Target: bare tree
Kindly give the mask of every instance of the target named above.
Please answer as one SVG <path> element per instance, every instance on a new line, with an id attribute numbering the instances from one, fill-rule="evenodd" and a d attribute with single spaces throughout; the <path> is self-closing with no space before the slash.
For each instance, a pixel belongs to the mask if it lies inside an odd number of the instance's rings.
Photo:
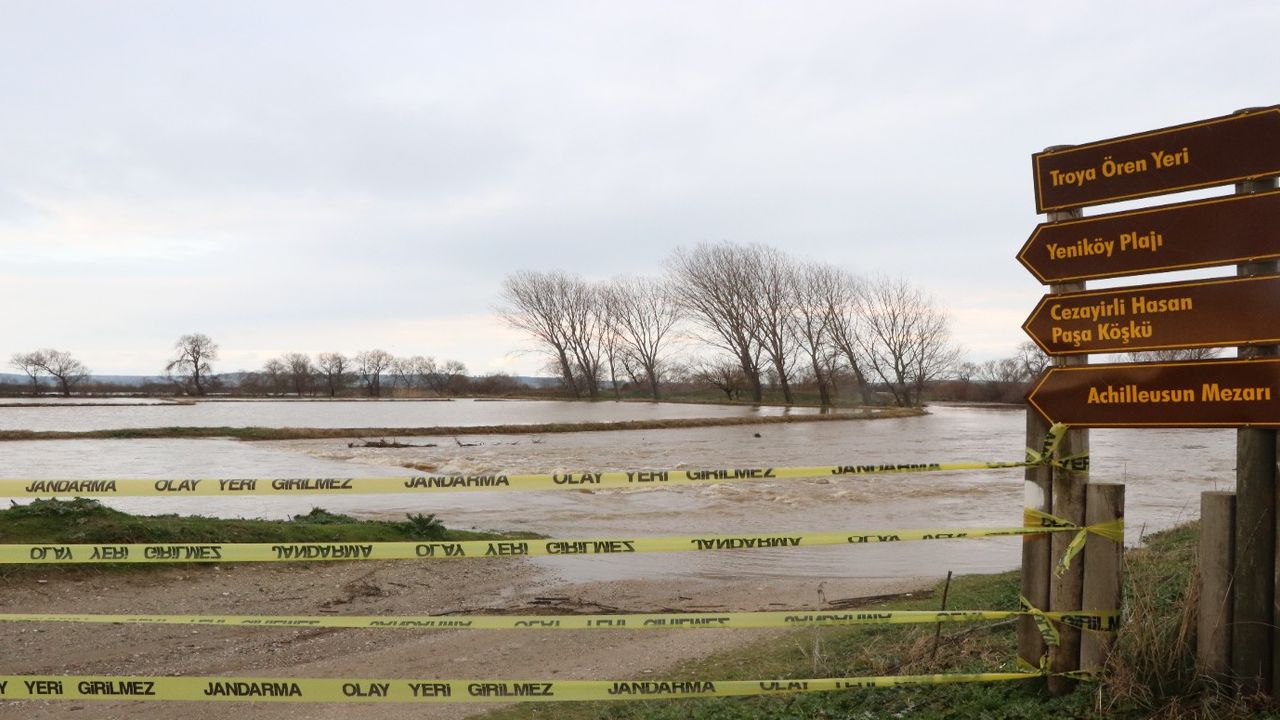
<path id="1" fill-rule="evenodd" d="M 1029 382 L 1038 378 L 1049 366 L 1050 358 L 1034 341 L 1026 340 L 1019 345 L 1015 358 L 1020 367 L 1021 374 L 1025 381 Z"/>
<path id="2" fill-rule="evenodd" d="M 1021 366 L 1016 356 L 997 360 L 988 360 L 976 366 L 975 379 L 980 382 L 996 385 L 1016 384 L 1026 379 Z"/>
<path id="3" fill-rule="evenodd" d="M 612 318 L 612 299 L 610 295 L 611 286 L 603 285 L 597 289 L 601 294 L 601 302 L 605 304 L 604 317 L 600 333 L 600 338 L 603 360 L 602 366 L 607 369 L 609 382 L 616 400 L 621 400 L 621 388 L 622 384 L 619 380 L 619 371 L 626 372 L 628 350 L 623 343 L 616 324 Z"/>
<path id="4" fill-rule="evenodd" d="M 428 389 L 441 397 L 453 394 L 461 388 L 466 379 L 466 366 L 459 361 L 451 360 L 439 363 L 432 357 L 415 356 L 396 372 L 412 371 L 414 378 L 413 382 L 414 386 Z"/>
<path id="5" fill-rule="evenodd" d="M 561 304 L 567 343 L 575 362 L 579 377 L 590 398 L 595 399 L 599 397 L 599 386 L 609 328 L 603 293 L 599 286 L 588 283 L 578 278 L 573 278 L 565 287 L 566 293 Z"/>
<path id="6" fill-rule="evenodd" d="M 80 361 L 72 356 L 69 352 L 52 349 L 45 349 L 33 354 L 33 359 L 39 362 L 41 369 L 55 379 L 61 393 L 65 396 L 70 396 L 72 389 L 91 374 L 89 369 Z"/>
<path id="7" fill-rule="evenodd" d="M 272 358 L 265 362 L 261 374 L 261 378 L 267 393 L 277 395 L 284 394 L 288 385 L 288 377 L 289 369 L 285 362 L 278 358 Z"/>
<path id="8" fill-rule="evenodd" d="M 426 371 L 427 359 L 420 356 L 393 358 L 389 364 L 388 371 L 393 387 L 399 385 L 408 393 L 420 384 L 420 376 Z"/>
<path id="9" fill-rule="evenodd" d="M 726 399 L 730 401 L 738 399 L 743 389 L 749 386 L 747 379 L 736 362 L 728 361 L 704 361 L 691 368 L 692 375 L 695 380 L 708 384 L 718 389 L 726 394 Z"/>
<path id="10" fill-rule="evenodd" d="M 467 379 L 467 367 L 458 360 L 448 360 L 438 366 L 433 359 L 427 358 L 431 372 L 424 375 L 429 387 L 441 396 L 451 395 L 463 389 Z"/>
<path id="11" fill-rule="evenodd" d="M 381 382 L 382 376 L 389 368 L 394 358 L 390 353 L 380 349 L 358 352 L 354 359 L 357 371 L 370 397 L 379 397 L 381 393 Z"/>
<path id="12" fill-rule="evenodd" d="M 667 283 L 649 278 L 618 278 L 607 287 L 605 299 L 610 323 L 623 349 L 621 360 L 628 367 L 633 360 L 641 369 L 654 400 L 659 399 L 660 375 L 673 329 L 682 317 L 682 313 Z"/>
<path id="13" fill-rule="evenodd" d="M 830 321 L 829 334 L 830 340 L 837 354 L 842 357 L 852 375 L 862 403 L 869 405 L 874 401 L 871 389 L 863 370 L 864 364 L 861 359 L 858 339 L 861 331 L 861 281 L 845 271 L 836 270 L 837 281 L 832 284 L 821 286 L 829 293 L 824 300 Z"/>
<path id="14" fill-rule="evenodd" d="M 838 294 L 843 279 L 839 271 L 828 265 L 812 263 L 797 268 L 795 286 L 797 297 L 794 320 L 792 325 L 795 341 L 808 361 L 822 406 L 832 404 L 830 368 L 837 350 L 832 338 L 835 315 L 830 300 Z"/>
<path id="15" fill-rule="evenodd" d="M 421 384 L 435 393 L 439 396 L 447 396 L 459 391 L 465 383 L 467 370 L 465 364 L 455 360 L 448 360 L 439 364 L 433 357 L 419 358 L 418 371 Z"/>
<path id="16" fill-rule="evenodd" d="M 441 396 L 448 390 L 448 379 L 433 357 L 419 358 L 421 362 L 417 369 L 421 385 Z"/>
<path id="17" fill-rule="evenodd" d="M 956 365 L 952 372 L 955 383 L 948 389 L 959 399 L 992 402 L 1014 403 L 1022 401 L 1030 388 L 1049 364 L 1049 358 L 1034 342 L 1026 341 L 1019 345 L 1017 353 L 1009 357 L 979 362 L 964 362 Z"/>
<path id="18" fill-rule="evenodd" d="M 905 406 L 920 404 L 924 386 L 950 369 L 958 358 L 959 350 L 951 341 L 948 317 L 929 296 L 900 278 L 881 277 L 863 285 L 861 296 L 863 329 L 858 338 L 862 352 L 876 376 L 888 386 L 897 405 Z"/>
<path id="19" fill-rule="evenodd" d="M 174 346 L 179 354 L 165 366 L 166 374 L 172 378 L 176 374 L 188 391 L 194 389 L 195 393 L 204 396 L 207 392 L 209 377 L 212 373 L 211 362 L 218 359 L 218 346 L 206 335 L 199 333 L 181 336 Z"/>
<path id="20" fill-rule="evenodd" d="M 753 303 L 754 282 L 751 276 L 750 249 L 727 243 L 713 245 L 703 243 L 689 250 L 680 247 L 669 259 L 667 265 L 676 302 L 700 329 L 703 340 L 728 352 L 735 358 L 757 402 L 763 399 L 760 366 L 760 349 L 755 340 L 754 317 L 750 310 Z"/>
<path id="21" fill-rule="evenodd" d="M 39 395 L 40 391 L 41 378 L 46 372 L 44 365 L 44 359 L 41 351 L 26 353 L 15 353 L 11 356 L 10 365 L 27 375 L 31 384 L 31 391 L 33 396 Z"/>
<path id="22" fill-rule="evenodd" d="M 323 374 L 330 397 L 334 397 L 344 389 L 349 378 L 349 372 L 350 360 L 340 352 L 319 353 L 318 360 L 319 371 Z"/>
<path id="23" fill-rule="evenodd" d="M 299 398 L 311 390 L 316 370 L 309 356 L 304 353 L 286 353 L 283 357 L 283 362 L 286 367 L 290 383 L 294 392 Z"/>
<path id="24" fill-rule="evenodd" d="M 553 360 L 565 385 L 575 397 L 581 397 L 581 392 L 570 356 L 570 330 L 566 322 L 567 309 L 565 304 L 570 294 L 569 286 L 577 281 L 561 271 L 543 273 L 525 270 L 514 273 L 504 280 L 502 290 L 502 303 L 497 312 L 508 325 L 529 334 Z"/>
<path id="25" fill-rule="evenodd" d="M 982 400 L 991 401 L 1010 402 L 1015 401 L 1025 394 L 1026 386 L 1030 379 L 1026 372 L 1026 365 L 1016 356 L 995 360 L 988 360 L 979 364 L 965 363 L 973 366 L 973 382 L 981 386 L 983 390 Z"/>
<path id="26" fill-rule="evenodd" d="M 781 251 L 767 246 L 755 245 L 747 248 L 748 275 L 752 283 L 748 307 L 752 317 L 751 327 L 754 338 L 772 365 L 773 374 L 782 392 L 785 403 L 793 403 L 794 399 L 790 384 L 791 369 L 796 353 L 794 322 L 798 302 L 797 287 L 800 280 L 794 262 Z"/>

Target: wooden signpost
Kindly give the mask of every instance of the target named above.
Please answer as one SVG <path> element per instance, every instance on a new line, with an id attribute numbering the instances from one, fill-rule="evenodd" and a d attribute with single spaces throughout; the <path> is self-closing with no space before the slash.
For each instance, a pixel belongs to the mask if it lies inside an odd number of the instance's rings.
<path id="1" fill-rule="evenodd" d="M 1280 312 L 1241 312 L 1241 308 L 1280 308 L 1280 276 L 1257 276 L 1138 286 L 1120 289 L 1044 295 L 1022 327 L 1048 355 L 1125 352 L 1280 343 Z"/>
<path id="2" fill-rule="evenodd" d="M 1233 195 L 1066 221 L 1039 224 L 1018 254 L 1018 259 L 1041 283 L 1056 283 L 1233 264 L 1280 257 L 1280 191 L 1253 194 Z"/>
<path id="3" fill-rule="evenodd" d="M 1280 175 L 1280 105 L 1162 129 L 1033 154 L 1037 212 L 1047 212 L 1226 184 L 1264 176 Z"/>
<path id="4" fill-rule="evenodd" d="M 1023 329 L 1055 360 L 1028 395 L 1028 444 L 1050 420 L 1078 427 L 1237 427 L 1236 502 L 1207 497 L 1201 529 L 1201 562 L 1230 562 L 1229 568 L 1202 568 L 1200 662 L 1247 693 L 1280 694 L 1280 602 L 1276 594 L 1280 565 L 1276 550 L 1277 429 L 1280 423 L 1280 229 L 1280 106 L 1270 106 L 1172 127 L 1073 146 L 1054 146 L 1032 156 L 1037 211 L 1048 215 L 1018 252 L 1018 260 L 1051 290 L 1032 312 Z M 1086 479 L 1055 468 L 1051 486 L 1029 471 L 1026 486 L 1028 506 L 1053 507 L 1053 514 L 1070 522 L 1084 522 Z M 1233 264 L 1239 277 L 1088 291 L 1083 280 Z M 1086 354 L 1237 346 L 1239 359 L 1089 365 Z M 1083 218 L 1082 207 L 1233 183 L 1237 194 Z M 1055 577 L 1048 582 L 1050 610 L 1079 609 L 1082 595 L 1097 603 L 1097 593 L 1081 592 L 1074 581 Z M 1024 545 L 1023 590 L 1041 592 L 1045 586 L 1043 558 Z M 1032 649 L 1043 652 L 1030 622 L 1020 627 L 1019 649 L 1023 659 L 1034 661 Z M 1079 667 L 1064 633 L 1064 643 L 1049 654 L 1055 670 Z M 1087 431 L 1077 430 L 1073 446 L 1088 451 Z M 1070 685 L 1050 678 L 1050 690 L 1063 693 Z M 1093 651 L 1084 653 L 1094 665 L 1103 655 Z"/>
<path id="5" fill-rule="evenodd" d="M 1091 427 L 1280 427 L 1280 358 L 1217 360 L 1191 362 L 1107 364 L 1052 368 L 1046 372 L 1028 396 L 1028 401 L 1036 411 L 1056 422 Z"/>

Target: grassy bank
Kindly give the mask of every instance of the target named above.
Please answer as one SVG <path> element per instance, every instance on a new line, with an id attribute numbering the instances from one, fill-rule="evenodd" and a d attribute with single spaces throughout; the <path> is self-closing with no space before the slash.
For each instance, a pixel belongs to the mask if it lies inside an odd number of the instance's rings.
<path id="1" fill-rule="evenodd" d="M 77 498 L 73 500 L 38 500 L 0 510 L 0 543 L 41 543 L 60 544 L 266 542 L 357 542 L 447 540 L 451 541 L 532 537 L 528 534 L 497 534 L 447 529 L 434 515 L 414 514 L 401 521 L 362 520 L 316 508 L 309 513 L 286 520 L 251 520 L 169 515 L 138 516 L 111 509 L 92 499 Z M 37 567 L 43 572 L 78 566 L 34 565 L 0 566 L 0 575 Z M 123 565 L 110 567 L 144 568 Z"/>
<path id="2" fill-rule="evenodd" d="M 807 718 L 960 718 L 1054 720 L 1069 718 L 1237 718 L 1280 717 L 1232 696 L 1222 687 L 1196 673 L 1190 629 L 1196 624 L 1187 598 L 1194 602 L 1194 552 L 1198 531 L 1194 524 L 1148 537 L 1146 547 L 1127 553 L 1124 626 L 1103 681 L 1083 684 L 1070 696 L 1051 698 L 1041 680 L 986 684 L 925 686 L 755 698 L 606 703 L 565 703 L 552 706 L 517 706 L 484 715 L 487 720 L 538 718 L 642 720 L 775 720 Z M 731 652 L 687 663 L 658 677 L 621 669 L 601 679 L 797 679 L 820 677 L 1016 671 L 1016 625 L 1007 622 L 967 626 L 945 625 L 935 654 L 933 626 L 870 626 L 796 631 Z M 951 584 L 948 605 L 952 609 L 1015 610 L 1018 606 L 1019 574 L 1013 572 L 996 575 L 960 577 Z M 918 600 L 870 605 L 874 608 L 937 610 L 942 587 Z"/>
<path id="3" fill-rule="evenodd" d="M 251 427 L 169 427 L 80 431 L 37 431 L 15 430 L 0 431 L 0 441 L 92 439 L 224 438 L 228 437 L 246 441 L 432 436 L 538 434 L 598 431 L 667 429 L 856 420 L 915 416 L 925 414 L 924 409 L 885 407 L 844 410 L 835 413 L 753 417 L 697 418 L 581 423 L 553 423 L 521 425 L 445 426 L 409 428 L 275 428 Z"/>

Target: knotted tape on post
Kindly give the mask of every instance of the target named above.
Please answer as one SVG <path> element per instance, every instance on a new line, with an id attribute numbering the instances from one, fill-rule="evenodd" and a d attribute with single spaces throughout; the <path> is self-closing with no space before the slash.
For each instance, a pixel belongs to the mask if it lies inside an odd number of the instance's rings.
<path id="1" fill-rule="evenodd" d="M 1087 473 L 1089 468 L 1089 455 L 1085 453 L 1062 457 L 1057 457 L 1058 450 L 1069 427 L 1062 423 L 1054 423 L 1045 436 L 1038 451 L 1031 448 L 1026 448 L 1027 466 L 1047 466 L 1056 467 L 1080 473 Z"/>
<path id="2" fill-rule="evenodd" d="M 1100 633 L 1114 633 L 1119 627 L 1119 610 L 1100 611 L 1096 610 L 1056 611 L 1045 611 L 1035 607 L 1025 596 L 1019 595 L 1019 601 L 1023 615 L 1033 617 L 1047 645 L 1057 647 L 1060 643 L 1060 634 L 1053 624 L 1056 621 L 1077 629 Z"/>
<path id="3" fill-rule="evenodd" d="M 1123 519 L 1119 518 L 1088 526 L 1080 526 L 1063 519 L 1033 508 L 1024 508 L 1024 526 L 1029 527 L 1051 528 L 1062 530 L 1076 529 L 1077 531 L 1054 570 L 1054 574 L 1060 578 L 1069 568 L 1071 560 L 1084 548 L 1088 533 L 1092 533 L 1117 543 L 1123 543 Z"/>
<path id="4" fill-rule="evenodd" d="M 1061 639 L 1060 634 L 1054 626 L 1045 612 L 1033 606 L 1025 596 L 1019 595 L 1020 606 L 1026 614 L 1032 617 L 1046 644 L 1050 647 L 1056 647 L 1060 645 Z"/>

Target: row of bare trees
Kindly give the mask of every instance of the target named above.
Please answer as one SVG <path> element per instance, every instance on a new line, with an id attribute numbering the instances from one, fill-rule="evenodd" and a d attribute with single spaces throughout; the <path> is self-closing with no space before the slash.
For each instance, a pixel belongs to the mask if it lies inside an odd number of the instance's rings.
<path id="1" fill-rule="evenodd" d="M 680 317 L 680 310 L 664 282 L 646 278 L 624 278 L 605 283 L 591 283 L 563 272 L 520 271 L 507 277 L 503 283 L 502 303 L 498 313 L 507 323 L 532 337 L 573 396 L 599 398 L 602 379 L 608 379 L 616 390 L 622 377 L 647 387 L 657 399 L 673 329 Z"/>
<path id="2" fill-rule="evenodd" d="M 762 401 L 766 378 L 778 386 L 786 403 L 795 402 L 794 381 L 803 376 L 815 384 L 822 404 L 832 403 L 836 376 L 851 375 L 864 402 L 871 401 L 871 383 L 885 386 L 897 405 L 919 404 L 924 386 L 953 369 L 960 353 L 951 339 L 947 314 L 925 293 L 899 277 L 862 279 L 829 264 L 801 262 L 770 246 L 718 243 L 677 250 L 668 260 L 665 278 L 625 278 L 593 283 L 560 271 L 520 271 L 505 278 L 499 314 L 508 324 L 530 335 L 573 396 L 599 397 L 602 379 L 618 387 L 620 377 L 645 386 L 658 399 L 661 374 L 673 366 L 679 338 L 696 348 L 688 362 L 702 378 L 733 397 L 738 385 L 745 384 L 753 400 Z"/>
<path id="3" fill-rule="evenodd" d="M 242 389 L 269 394 L 295 394 L 299 396 L 320 393 L 335 397 L 356 384 L 370 397 L 378 397 L 384 394 L 384 383 L 394 392 L 398 387 L 406 392 L 429 391 L 441 396 L 454 395 L 467 387 L 467 367 L 459 361 L 449 360 L 438 363 L 434 358 L 421 356 L 397 357 L 383 349 L 360 351 L 351 357 L 339 352 L 319 353 L 314 360 L 307 354 L 292 352 L 267 361 L 260 372 L 249 374 L 240 380 Z"/>
<path id="4" fill-rule="evenodd" d="M 1005 358 L 977 363 L 965 362 L 957 366 L 949 383 L 940 393 L 944 399 L 966 401 L 1012 403 L 1021 402 L 1037 380 L 1050 365 L 1050 357 L 1031 340 L 1020 344 L 1015 354 Z M 1123 353 L 1113 360 L 1127 362 L 1180 362 L 1212 359 L 1220 355 L 1220 348 L 1188 348 Z"/>
<path id="5" fill-rule="evenodd" d="M 243 374 L 239 379 L 240 390 L 251 393 L 307 395 L 321 393 L 334 397 L 357 385 L 372 398 L 382 396 L 386 385 L 405 392 L 428 391 L 443 396 L 456 394 L 470 387 L 466 366 L 456 359 L 437 362 L 434 358 L 421 356 L 397 357 L 384 350 L 374 349 L 348 356 L 338 352 L 319 353 L 314 360 L 308 354 L 292 352 L 267 361 L 260 372 Z M 178 392 L 203 396 L 221 384 L 211 364 L 218 359 L 219 347 L 207 334 L 195 333 L 181 336 L 174 346 L 175 355 L 164 367 L 165 376 Z M 89 368 L 66 351 L 45 349 L 11 355 L 10 364 L 29 378 L 32 394 L 40 394 L 42 385 L 52 379 L 62 394 L 67 396 L 91 374 Z M 511 390 L 503 382 L 480 383 L 476 389 Z"/>
<path id="6" fill-rule="evenodd" d="M 1020 402 L 1032 384 L 1049 365 L 1049 358 L 1033 341 L 1023 341 L 1014 355 L 997 360 L 988 360 L 980 363 L 968 362 L 961 363 L 954 372 L 954 385 L 947 394 L 950 399 L 983 402 Z"/>

